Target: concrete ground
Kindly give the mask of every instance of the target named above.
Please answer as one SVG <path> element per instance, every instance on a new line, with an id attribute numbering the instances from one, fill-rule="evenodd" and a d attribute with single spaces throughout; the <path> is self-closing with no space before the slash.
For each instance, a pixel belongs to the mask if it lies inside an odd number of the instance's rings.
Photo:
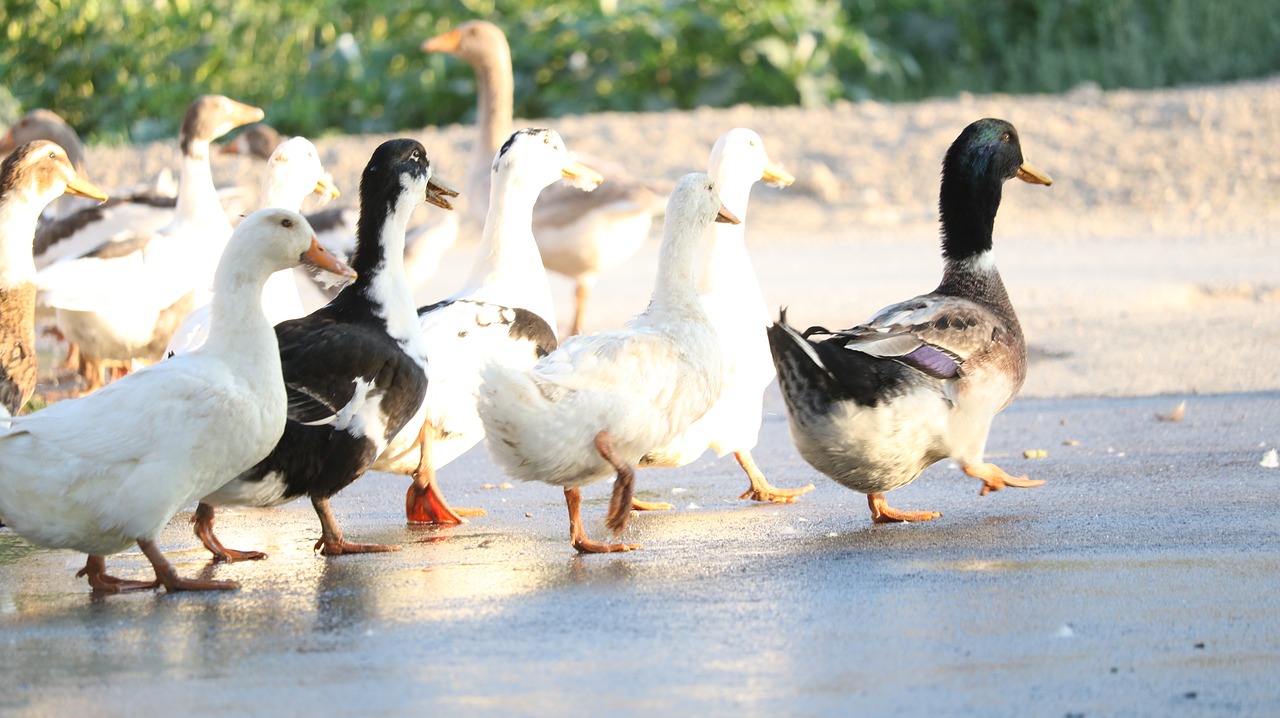
<path id="1" fill-rule="evenodd" d="M 817 485 L 795 506 L 754 505 L 735 499 L 747 483 L 732 460 L 707 457 L 686 469 L 641 471 L 640 497 L 675 502 L 676 511 L 636 515 L 624 537 L 646 547 L 629 554 L 578 557 L 570 547 L 561 491 L 539 484 L 506 487 L 480 449 L 442 471 L 442 484 L 455 503 L 487 508 L 490 515 L 451 530 L 406 527 L 402 520 L 404 478 L 371 474 L 334 499 L 334 509 L 352 539 L 404 544 L 400 553 L 327 559 L 311 553 L 319 525 L 308 504 L 224 513 L 218 526 L 227 545 L 266 549 L 268 560 L 226 566 L 209 563 L 180 514 L 159 542 L 183 574 L 238 579 L 244 588 L 229 594 L 94 596 L 72 575 L 84 558 L 71 552 L 35 550 L 10 532 L 0 532 L 0 709 L 6 715 L 118 715 L 148 712 L 235 715 L 587 715 L 1133 715 L 1265 715 L 1280 710 L 1280 526 L 1280 470 L 1259 465 L 1280 437 L 1280 393 L 1266 392 L 1189 397 L 1183 421 L 1161 421 L 1183 397 L 1018 400 L 996 420 L 989 449 L 993 462 L 1047 481 L 1044 487 L 978 496 L 978 484 L 944 462 L 889 498 L 899 508 L 940 510 L 942 519 L 911 525 L 872 526 L 864 499 L 817 474 L 794 453 L 777 394 L 771 391 L 757 457 L 776 485 Z M 608 484 L 588 488 L 584 513 L 592 536 L 603 539 Z M 118 576 L 146 577 L 150 568 L 137 551 L 109 559 Z M 1042 460 L 1022 458 L 1033 448 L 1048 452 Z"/>

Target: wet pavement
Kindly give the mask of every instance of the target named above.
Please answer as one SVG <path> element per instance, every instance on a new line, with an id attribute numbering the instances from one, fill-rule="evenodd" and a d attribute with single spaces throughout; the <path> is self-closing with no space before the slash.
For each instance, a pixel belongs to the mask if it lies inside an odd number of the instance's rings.
<path id="1" fill-rule="evenodd" d="M 1047 480 L 1045 487 L 978 496 L 979 484 L 943 462 L 888 498 L 897 508 L 939 510 L 943 518 L 921 524 L 873 526 L 864 499 L 817 474 L 794 453 L 776 395 L 771 395 L 756 460 L 777 486 L 816 483 L 817 489 L 793 506 L 753 505 L 735 498 L 747 484 L 733 460 L 708 457 L 685 469 L 641 471 L 639 497 L 674 502 L 677 510 L 635 516 L 625 537 L 646 547 L 635 553 L 579 557 L 570 549 L 562 492 L 541 484 L 485 489 L 502 481 L 480 447 L 441 472 L 442 485 L 455 504 L 485 507 L 491 514 L 453 530 L 407 527 L 402 521 L 404 478 L 366 476 L 332 502 L 352 540 L 404 543 L 402 553 L 325 559 L 311 552 L 319 527 L 309 504 L 221 513 L 218 533 L 230 547 L 267 549 L 267 561 L 213 566 L 190 534 L 186 512 L 174 520 L 159 542 L 182 574 L 237 579 L 244 587 L 234 593 L 95 597 L 73 574 L 84 562 L 78 553 L 35 549 L 7 530 L 0 533 L 0 713 L 7 715 L 207 714 L 212 715 L 652 715 L 663 712 L 685 715 L 1263 715 L 1280 713 L 1280 469 L 1259 466 L 1267 450 L 1280 443 L 1280 392 L 1189 397 L 1183 422 L 1160 421 L 1183 397 L 1019 400 L 995 421 L 988 456 L 1009 471 Z M 602 538 L 609 485 L 585 489 L 584 519 L 593 538 Z M 107 560 L 114 574 L 137 579 L 151 574 L 136 550 Z M 1042 460 L 1022 458 L 1033 448 L 1048 452 Z"/>

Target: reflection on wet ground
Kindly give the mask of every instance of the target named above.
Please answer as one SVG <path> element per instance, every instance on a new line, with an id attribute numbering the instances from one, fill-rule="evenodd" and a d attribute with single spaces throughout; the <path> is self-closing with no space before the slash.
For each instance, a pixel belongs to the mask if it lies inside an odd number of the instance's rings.
<path id="1" fill-rule="evenodd" d="M 0 531 L 0 712 L 21 714 L 122 714 L 154 709 L 224 713 L 401 715 L 414 710 L 496 714 L 654 713 L 827 714 L 846 711 L 963 714 L 1166 713 L 1184 707 L 1251 714 L 1280 704 L 1273 677 L 1280 660 L 1280 532 L 1269 508 L 1280 504 L 1280 474 L 1257 466 L 1265 448 L 1280 440 L 1280 398 L 1273 394 L 1194 398 L 1194 422 L 1167 425 L 1151 418 L 1169 399 L 1019 401 L 998 420 L 990 449 L 1000 463 L 1049 481 L 1044 488 L 977 497 L 977 483 L 943 463 L 894 497 L 900 507 L 941 510 L 944 518 L 918 525 L 872 526 L 862 497 L 817 476 L 797 458 L 779 416 L 766 420 L 758 460 L 779 486 L 815 481 L 819 488 L 795 506 L 750 505 L 735 498 L 745 483 L 732 461 L 703 460 L 680 471 L 646 470 L 638 478 L 647 498 L 674 502 L 676 511 L 637 515 L 625 538 L 646 545 L 635 553 L 581 557 L 570 549 L 562 492 L 540 484 L 485 490 L 497 478 L 482 451 L 470 453 L 440 474 L 446 491 L 457 503 L 485 507 L 491 514 L 458 528 L 408 527 L 402 521 L 404 478 L 368 476 L 332 502 L 353 540 L 404 544 L 401 553 L 324 559 L 311 551 L 319 526 L 308 504 L 220 513 L 219 534 L 230 546 L 267 550 L 267 561 L 212 565 L 190 532 L 188 513 L 175 518 L 159 542 L 183 574 L 241 581 L 242 590 L 228 594 L 93 596 L 74 573 L 84 562 L 76 553 L 33 549 L 12 533 Z M 601 536 L 609 486 L 589 487 L 583 513 L 593 534 Z M 150 566 L 137 551 L 108 558 L 117 576 L 147 577 Z M 1048 448 L 1045 460 L 1022 460 L 1028 448 Z"/>

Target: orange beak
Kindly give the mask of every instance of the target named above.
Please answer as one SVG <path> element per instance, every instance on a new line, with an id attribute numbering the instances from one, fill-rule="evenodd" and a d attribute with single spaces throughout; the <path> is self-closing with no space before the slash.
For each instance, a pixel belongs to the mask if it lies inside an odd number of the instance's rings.
<path id="1" fill-rule="evenodd" d="M 722 205 L 714 221 L 720 223 L 735 224 L 741 224 L 741 220 Z"/>
<path id="2" fill-rule="evenodd" d="M 300 256 L 301 262 L 320 268 L 339 276 L 350 279 L 355 279 L 358 273 L 348 265 L 340 260 L 331 252 L 318 243 L 317 239 L 313 236 L 310 248 Z"/>
<path id="3" fill-rule="evenodd" d="M 65 193 L 95 199 L 100 202 L 108 200 L 108 196 L 105 192 L 86 180 L 79 177 L 75 177 L 68 181 L 66 185 Z"/>
<path id="4" fill-rule="evenodd" d="M 427 52 L 455 53 L 460 45 L 461 39 L 461 33 L 460 29 L 455 29 L 426 40 L 421 47 L 422 51 Z"/>

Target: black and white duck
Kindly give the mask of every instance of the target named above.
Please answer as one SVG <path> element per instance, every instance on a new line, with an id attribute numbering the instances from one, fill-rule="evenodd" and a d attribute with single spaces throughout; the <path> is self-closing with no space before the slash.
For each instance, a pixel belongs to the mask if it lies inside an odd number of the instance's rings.
<path id="1" fill-rule="evenodd" d="M 947 151 L 943 164 L 939 205 L 944 266 L 942 281 L 932 292 L 886 307 L 864 323 L 839 332 L 816 327 L 800 333 L 786 323 L 785 312 L 767 333 L 790 421 L 791 436 L 801 455 L 816 469 L 849 488 L 867 495 L 872 518 L 877 523 L 926 520 L 940 516 L 937 512 L 896 510 L 888 506 L 883 493 L 912 482 L 926 467 L 950 457 L 969 475 L 983 481 L 982 495 L 1008 487 L 1034 487 L 1044 483 L 1010 475 L 983 457 L 992 418 L 1012 401 L 1026 379 L 1027 353 L 1022 330 L 993 258 L 992 232 L 1005 181 L 1015 177 L 1031 184 L 1050 185 L 1052 179 L 1025 162 L 1015 127 L 999 119 L 982 119 L 967 126 Z"/>
<path id="2" fill-rule="evenodd" d="M 427 349 L 429 383 L 422 407 L 374 466 L 378 470 L 415 476 L 405 503 L 409 522 L 459 524 L 465 515 L 482 515 L 483 511 L 454 509 L 442 498 L 434 473 L 485 437 L 476 404 L 481 372 L 491 361 L 526 369 L 558 346 L 551 289 L 531 230 L 531 217 L 541 190 L 563 178 L 591 190 L 603 180 L 597 172 L 573 160 L 558 133 L 547 129 L 527 129 L 514 132 L 493 158 L 489 208 L 472 275 L 464 287 L 449 298 L 417 310 Z"/>
<path id="3" fill-rule="evenodd" d="M 325 306 L 309 315 L 276 325 L 285 387 L 289 397 L 288 420 L 283 437 L 266 458 L 202 500 L 195 515 L 196 533 L 216 557 L 228 560 L 264 557 L 261 552 L 226 549 L 213 533 L 214 507 L 230 505 L 275 506 L 308 495 L 322 523 L 322 536 L 315 546 L 326 555 L 395 550 L 400 547 L 346 542 L 331 511 L 328 499 L 362 475 L 419 409 L 426 388 L 425 345 L 403 264 L 405 231 L 413 210 L 425 201 L 449 210 L 454 191 L 433 178 L 432 166 L 422 145 L 412 139 L 394 139 L 379 145 L 362 173 L 357 246 L 350 263 L 360 276 Z"/>

